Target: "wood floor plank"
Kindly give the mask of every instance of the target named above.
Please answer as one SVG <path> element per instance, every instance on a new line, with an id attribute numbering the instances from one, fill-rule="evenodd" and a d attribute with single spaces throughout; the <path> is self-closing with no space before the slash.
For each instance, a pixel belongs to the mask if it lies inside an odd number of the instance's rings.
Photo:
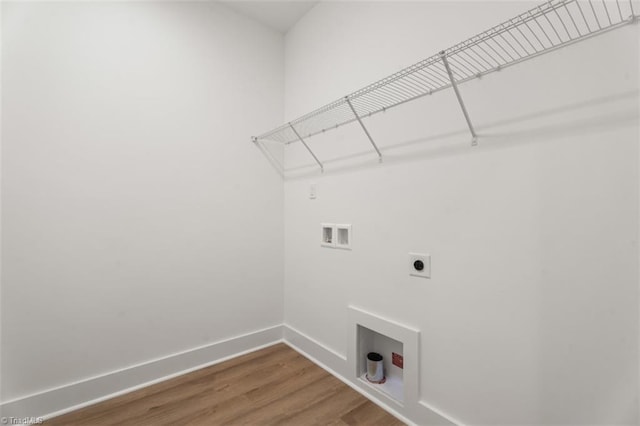
<path id="1" fill-rule="evenodd" d="M 159 422 L 182 423 L 190 419 L 194 413 L 208 413 L 212 416 L 225 416 L 227 411 L 232 410 L 239 401 L 244 401 L 246 393 L 258 387 L 265 386 L 277 376 L 286 374 L 287 369 L 300 363 L 303 359 L 299 354 L 289 352 L 283 362 L 275 363 L 271 362 L 263 364 L 261 370 L 252 369 L 247 375 L 221 378 L 217 377 L 212 378 L 211 386 L 201 389 L 195 394 L 165 402 L 156 408 L 153 413 L 149 413 L 133 418 L 140 424 L 152 422 L 148 424 L 159 424 Z"/>
<path id="2" fill-rule="evenodd" d="M 202 412 L 181 419 L 182 424 L 189 425 L 207 424 L 207 420 L 216 424 L 238 424 L 243 417 L 257 410 L 271 406 L 275 401 L 288 395 L 307 385 L 327 376 L 326 372 L 312 365 L 277 376 L 270 382 L 263 386 L 259 386 L 244 394 L 226 402 L 221 406 L 217 404 Z"/>
<path id="3" fill-rule="evenodd" d="M 123 420 L 132 421 L 138 424 L 158 424 L 166 422 L 174 424 L 191 411 L 198 411 L 211 406 L 213 400 L 221 410 L 225 403 L 233 398 L 267 382 L 271 375 L 280 373 L 287 364 L 303 357 L 293 352 L 288 351 L 276 353 L 259 363 L 253 363 L 217 372 L 182 384 L 179 389 L 173 388 L 170 392 L 166 391 L 145 399 L 145 405 L 150 408 L 140 410 L 140 404 L 127 404 L 126 408 L 121 410 L 116 419 L 118 423 Z"/>
<path id="4" fill-rule="evenodd" d="M 253 410 L 240 417 L 236 418 L 228 424 L 244 425 L 254 425 L 258 424 L 263 425 L 284 424 L 291 414 L 304 410 L 313 401 L 327 398 L 337 390 L 333 377 L 329 376 L 325 376 L 306 386 L 300 388 L 290 394 L 283 395 L 271 402 L 268 406 L 262 407 L 257 407 Z"/>
<path id="5" fill-rule="evenodd" d="M 371 408 L 378 408 L 370 401 L 366 399 L 363 403 L 353 408 L 347 412 L 340 418 L 344 425 L 362 425 L 397 426 L 404 424 L 394 417 L 388 415 L 385 411 Z"/>
<path id="6" fill-rule="evenodd" d="M 63 416 L 64 423 L 57 423 L 60 417 L 52 419 L 49 424 L 62 426 L 72 424 L 89 424 L 114 424 L 117 420 L 115 413 L 120 413 L 128 405 L 143 407 L 152 406 L 153 397 L 166 392 L 171 395 L 180 387 L 187 383 L 199 380 L 208 380 L 217 373 L 242 367 L 252 363 L 259 365 L 274 355 L 291 352 L 290 348 L 283 344 L 269 346 L 259 351 L 252 352 L 212 366 L 197 370 L 193 372 L 146 387 L 136 391 L 119 396 L 89 407 L 75 411 Z M 109 423 L 101 419 L 105 417 L 113 419 L 113 423 Z"/>
<path id="7" fill-rule="evenodd" d="M 280 350 L 272 352 L 266 357 L 247 357 L 240 362 L 234 360 L 227 369 L 217 365 L 181 377 L 177 386 L 170 386 L 156 392 L 149 392 L 141 398 L 132 395 L 130 400 L 121 401 L 117 406 L 117 410 L 111 409 L 83 418 L 84 422 L 90 421 L 94 424 L 120 424 L 125 421 L 134 423 L 146 420 L 160 422 L 166 412 L 183 405 L 189 407 L 195 406 L 202 395 L 217 394 L 221 400 L 224 394 L 228 394 L 229 383 L 243 383 L 242 378 L 255 373 L 262 366 L 274 367 L 279 363 L 285 363 L 297 357 L 285 347 Z"/>
<path id="8" fill-rule="evenodd" d="M 396 426 L 402 423 L 330 374 L 284 344 L 277 344 L 269 347 L 138 390 L 74 412 L 48 420 L 45 424 L 51 426 L 68 426 L 147 425 L 151 426 L 174 425 L 206 426 L 219 425 L 293 425 L 297 426 L 316 425 L 365 425 Z"/>
<path id="9" fill-rule="evenodd" d="M 307 405 L 304 409 L 286 417 L 282 423 L 304 425 L 322 425 L 326 424 L 326 419 L 334 417 L 340 418 L 353 407 L 363 403 L 366 399 L 361 395 L 341 382 L 337 386 L 337 390 L 325 398 L 321 398 Z"/>

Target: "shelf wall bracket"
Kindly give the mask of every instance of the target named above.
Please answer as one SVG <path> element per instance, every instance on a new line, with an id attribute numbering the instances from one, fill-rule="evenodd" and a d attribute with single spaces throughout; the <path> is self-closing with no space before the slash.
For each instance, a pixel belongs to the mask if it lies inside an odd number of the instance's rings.
<path id="1" fill-rule="evenodd" d="M 322 164 L 300 135 L 291 123 L 288 123 L 290 127 L 296 136 L 305 147 L 317 163 L 319 165 L 321 172 L 324 172 L 323 164 Z"/>
<path id="2" fill-rule="evenodd" d="M 382 162 L 382 155 L 367 129 L 363 123 L 360 117 L 357 113 L 348 96 L 344 96 L 346 97 L 344 98 L 352 111 L 355 117 L 359 123 L 369 140 L 376 152 L 378 156 L 379 160 L 379 162 Z"/>
<path id="3" fill-rule="evenodd" d="M 451 84 L 463 113 L 471 134 L 472 135 L 472 139 L 471 146 L 477 146 L 477 135 L 474 129 L 468 113 L 458 88 L 452 71 L 450 66 L 445 52 L 441 50 L 440 55 L 450 80 Z"/>

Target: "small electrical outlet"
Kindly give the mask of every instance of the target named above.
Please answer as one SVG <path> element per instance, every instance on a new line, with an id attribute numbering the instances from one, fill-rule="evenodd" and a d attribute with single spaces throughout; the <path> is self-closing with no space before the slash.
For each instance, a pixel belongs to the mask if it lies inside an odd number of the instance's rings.
<path id="1" fill-rule="evenodd" d="M 431 276 L 431 260 L 429 254 L 409 253 L 409 275 L 417 277 L 430 278 Z"/>
<path id="2" fill-rule="evenodd" d="M 309 199 L 313 199 L 312 200 L 317 198 L 317 185 L 315 184 L 311 184 L 309 188 Z"/>

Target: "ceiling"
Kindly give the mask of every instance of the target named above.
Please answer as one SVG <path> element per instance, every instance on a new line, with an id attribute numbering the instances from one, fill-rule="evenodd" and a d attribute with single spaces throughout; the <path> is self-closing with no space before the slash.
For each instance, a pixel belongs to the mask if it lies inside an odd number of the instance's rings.
<path id="1" fill-rule="evenodd" d="M 280 32 L 285 33 L 305 14 L 319 2 L 319 0 L 308 1 L 304 0 L 296 1 L 292 0 L 286 1 L 273 1 L 269 0 L 259 1 L 229 0 L 221 0 L 220 2 L 240 13 L 266 25 Z"/>

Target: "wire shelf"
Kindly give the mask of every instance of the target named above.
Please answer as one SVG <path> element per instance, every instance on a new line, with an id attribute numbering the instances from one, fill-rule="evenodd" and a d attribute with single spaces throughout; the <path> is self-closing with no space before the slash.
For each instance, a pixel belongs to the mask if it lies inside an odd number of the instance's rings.
<path id="1" fill-rule="evenodd" d="M 380 152 L 360 119 L 450 87 L 455 89 L 472 134 L 476 137 L 456 86 L 460 84 L 570 44 L 621 26 L 634 21 L 636 16 L 631 0 L 551 0 L 432 56 L 270 131 L 252 138 L 254 142 L 266 140 L 287 144 L 300 141 L 309 149 L 303 138 L 310 137 L 356 121 L 362 126 L 379 156 Z M 315 162 L 323 166 L 314 155 Z"/>

